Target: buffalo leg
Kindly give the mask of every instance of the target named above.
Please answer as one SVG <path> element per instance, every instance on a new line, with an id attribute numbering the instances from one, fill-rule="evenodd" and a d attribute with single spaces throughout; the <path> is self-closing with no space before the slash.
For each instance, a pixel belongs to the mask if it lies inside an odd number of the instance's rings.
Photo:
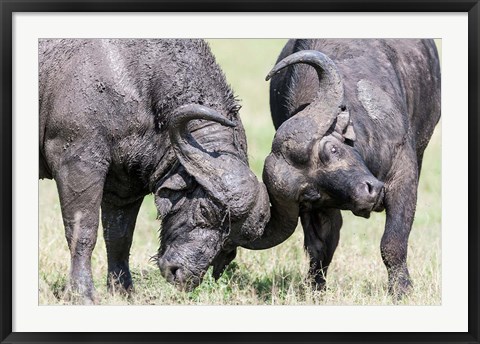
<path id="1" fill-rule="evenodd" d="M 132 242 L 136 220 L 143 198 L 143 197 L 130 204 L 121 206 L 116 205 L 105 196 L 102 202 L 102 216 L 103 232 L 106 245 L 108 261 L 108 267 L 107 284 L 110 290 L 118 283 L 125 291 L 130 292 L 133 287 L 129 265 L 129 254 Z"/>
<path id="2" fill-rule="evenodd" d="M 326 281 L 325 279 L 329 265 L 331 261 L 339 240 L 340 230 L 343 221 L 341 215 L 340 210 L 334 209 L 319 211 L 314 209 L 301 213 L 301 221 L 304 232 L 304 246 L 309 256 L 310 260 L 309 275 L 314 283 L 315 290 L 324 290 Z"/>
<path id="3" fill-rule="evenodd" d="M 100 169 L 96 165 L 83 161 L 70 161 L 66 160 L 58 170 L 55 177 L 59 194 L 66 237 L 71 256 L 70 280 L 67 289 L 67 295 L 74 297 L 79 296 L 84 300 L 80 302 L 90 303 L 94 301 L 94 287 L 91 268 L 91 255 L 96 243 L 99 217 L 99 212 L 105 177 L 105 171 Z"/>
<path id="4" fill-rule="evenodd" d="M 385 207 L 386 209 L 386 224 L 384 233 L 381 242 L 381 255 L 388 272 L 388 288 L 390 293 L 398 298 L 402 297 L 410 288 L 412 285 L 407 265 L 407 258 L 408 240 L 412 225 L 416 207 L 418 180 L 418 171 L 416 155 L 401 151 L 398 156 L 393 175 L 389 177 L 389 182 L 386 183 Z"/>

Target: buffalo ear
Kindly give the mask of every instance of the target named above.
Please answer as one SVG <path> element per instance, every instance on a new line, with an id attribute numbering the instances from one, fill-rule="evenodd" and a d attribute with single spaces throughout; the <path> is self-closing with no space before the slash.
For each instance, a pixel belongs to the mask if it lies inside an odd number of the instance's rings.
<path id="1" fill-rule="evenodd" d="M 355 132 L 353 127 L 353 123 L 350 119 L 350 115 L 348 111 L 344 110 L 337 115 L 337 119 L 336 124 L 334 130 L 343 136 L 344 139 L 347 139 L 355 142 L 356 138 Z"/>
<path id="2" fill-rule="evenodd" d="M 184 171 L 180 171 L 182 172 L 172 174 L 158 183 L 156 186 L 155 197 L 155 202 L 159 219 L 163 219 L 170 211 L 173 205 L 173 203 L 183 196 L 181 192 L 190 188 L 192 184 L 192 178 Z"/>

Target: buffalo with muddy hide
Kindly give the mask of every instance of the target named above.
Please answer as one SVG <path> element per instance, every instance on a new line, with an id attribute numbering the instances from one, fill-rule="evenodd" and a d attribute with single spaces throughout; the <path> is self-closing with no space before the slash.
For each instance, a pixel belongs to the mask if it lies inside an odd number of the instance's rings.
<path id="1" fill-rule="evenodd" d="M 144 196 L 153 193 L 161 224 L 161 244 L 155 259 L 164 278 L 182 289 L 189 290 L 199 285 L 207 269 L 213 265 L 213 277 L 218 277 L 235 256 L 237 248 L 261 237 L 270 217 L 268 196 L 265 186 L 259 182 L 248 166 L 246 138 L 238 113 L 239 106 L 207 44 L 203 40 L 83 39 L 46 39 L 39 42 L 39 90 L 40 128 L 39 143 L 40 165 L 39 178 L 54 178 L 58 190 L 66 238 L 71 256 L 71 265 L 68 289 L 80 295 L 83 302 L 95 301 L 91 264 L 91 255 L 96 242 L 98 225 L 101 216 L 108 261 L 108 286 L 119 285 L 129 292 L 133 286 L 129 265 L 129 253 L 138 212 Z"/>
<path id="2" fill-rule="evenodd" d="M 416 206 L 418 181 L 424 152 L 440 116 L 440 70 L 438 54 L 433 40 L 398 39 L 339 39 L 289 40 L 283 49 L 274 68 L 266 78 L 270 80 L 270 103 L 273 122 L 276 130 L 271 152 L 265 162 L 263 178 L 270 196 L 272 218 L 276 214 L 282 214 L 284 219 L 274 230 L 265 231 L 263 239 L 246 246 L 257 249 L 274 246 L 287 239 L 294 232 L 299 216 L 304 232 L 304 246 L 310 257 L 310 273 L 314 287 L 324 289 L 326 273 L 338 243 L 342 221 L 341 210 L 349 210 L 358 216 L 368 218 L 371 212 L 386 211 L 386 223 L 380 246 L 381 256 L 388 272 L 389 293 L 400 297 L 408 291 L 412 284 L 407 265 L 407 248 Z"/>

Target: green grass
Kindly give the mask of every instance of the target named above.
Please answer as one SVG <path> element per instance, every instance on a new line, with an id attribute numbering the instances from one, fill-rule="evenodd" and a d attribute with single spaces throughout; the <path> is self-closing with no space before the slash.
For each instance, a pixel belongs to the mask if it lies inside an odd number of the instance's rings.
<path id="1" fill-rule="evenodd" d="M 387 273 L 380 256 L 379 245 L 385 221 L 385 213 L 375 214 L 368 220 L 356 217 L 348 212 L 343 212 L 344 220 L 339 245 L 329 270 L 326 293 L 312 293 L 306 282 L 308 261 L 303 249 L 303 235 L 300 227 L 286 242 L 272 249 L 261 251 L 239 250 L 237 257 L 218 281 L 214 281 L 209 270 L 201 287 L 189 293 L 177 291 L 162 278 L 158 269 L 149 259 L 158 250 L 158 231 L 160 224 L 156 219 L 156 210 L 151 196 L 147 196 L 139 213 L 131 253 L 131 268 L 135 285 L 135 293 L 128 299 L 120 293 L 112 294 L 106 291 L 106 279 L 107 267 L 104 241 L 100 233 L 92 260 L 93 272 L 98 298 L 102 304 L 150 304 L 235 305 L 239 304 L 294 305 L 314 304 L 325 305 L 389 305 L 393 303 L 386 290 Z M 211 47 L 235 92 L 242 101 L 241 117 L 247 133 L 250 163 L 254 172 L 260 177 L 265 157 L 269 154 L 274 133 L 268 105 L 268 83 L 263 79 L 273 65 L 286 40 L 238 40 L 210 40 Z M 441 131 L 440 124 L 436 130 L 425 155 L 420 183 L 416 217 L 410 238 L 408 262 L 415 287 L 412 294 L 400 303 L 410 305 L 437 305 L 441 303 Z M 40 304 L 63 304 L 62 291 L 67 281 L 70 258 L 65 238 L 56 188 L 54 181 L 39 181 L 39 235 L 39 295 Z"/>

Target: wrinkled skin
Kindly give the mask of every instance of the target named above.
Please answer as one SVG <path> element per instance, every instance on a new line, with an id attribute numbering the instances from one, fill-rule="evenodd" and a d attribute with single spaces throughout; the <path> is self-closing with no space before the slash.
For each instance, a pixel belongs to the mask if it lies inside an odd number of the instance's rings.
<path id="1" fill-rule="evenodd" d="M 129 292 L 133 287 L 129 266 L 129 254 L 137 215 L 144 196 L 153 192 L 159 216 L 162 221 L 160 248 L 155 258 L 164 277 L 182 289 L 192 289 L 198 285 L 209 266 L 214 266 L 214 276 L 219 277 L 226 265 L 235 257 L 236 247 L 261 237 L 269 217 L 269 203 L 265 186 L 258 182 L 248 166 L 245 134 L 238 115 L 239 107 L 206 43 L 200 40 L 90 40 L 72 39 L 68 40 L 39 40 L 40 139 L 40 178 L 54 178 L 58 188 L 67 241 L 71 254 L 70 289 L 82 296 L 84 302 L 95 301 L 91 267 L 91 254 L 95 245 L 100 212 L 108 259 L 107 285 L 118 284 Z"/>
<path id="2" fill-rule="evenodd" d="M 267 78 L 271 77 L 270 102 L 273 122 L 277 130 L 272 146 L 272 151 L 266 160 L 263 177 L 271 199 L 273 215 L 280 212 L 274 208 L 280 207 L 291 227 L 279 226 L 276 235 L 274 228 L 268 228 L 261 239 L 251 244 L 250 248 L 266 248 L 268 242 L 278 244 L 294 232 L 293 216 L 299 216 L 304 230 L 304 245 L 310 257 L 310 274 L 316 288 L 324 289 L 326 273 L 338 243 L 342 219 L 340 210 L 351 210 L 355 215 L 368 218 L 371 212 L 386 210 L 386 226 L 380 245 L 382 257 L 388 271 L 389 291 L 400 298 L 412 285 L 406 262 L 408 241 L 416 206 L 418 180 L 424 151 L 440 117 L 440 72 L 438 55 L 433 40 L 407 40 L 290 40 L 281 53 L 276 65 Z"/>

